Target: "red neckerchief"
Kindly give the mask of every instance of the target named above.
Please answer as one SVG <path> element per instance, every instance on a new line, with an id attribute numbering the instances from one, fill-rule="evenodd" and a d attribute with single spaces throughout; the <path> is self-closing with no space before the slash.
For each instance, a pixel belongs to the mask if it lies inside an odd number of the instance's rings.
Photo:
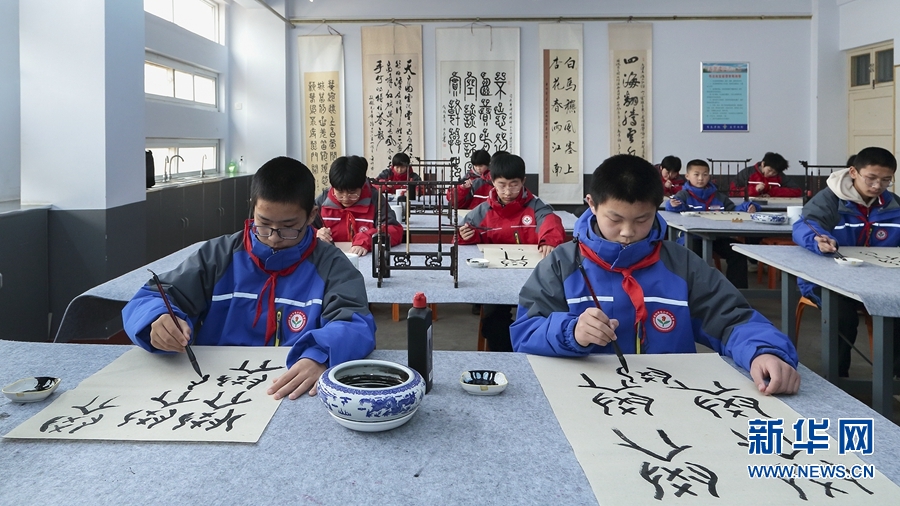
<path id="1" fill-rule="evenodd" d="M 356 222 L 355 217 L 353 213 L 346 210 L 348 208 L 344 208 L 344 212 L 346 213 L 348 218 L 347 221 L 348 233 L 348 237 L 351 243 L 353 242 L 355 234 L 356 228 Z"/>
<path id="2" fill-rule="evenodd" d="M 704 204 L 704 211 L 708 211 L 711 204 L 716 197 L 716 193 L 714 190 L 711 194 L 709 198 L 704 200 L 688 189 L 687 192 L 696 200 Z"/>
<path id="3" fill-rule="evenodd" d="M 870 247 L 870 242 L 872 223 L 869 219 L 871 208 L 857 203 L 854 203 L 857 209 L 859 218 L 863 220 L 864 224 L 864 227 L 857 240 L 857 243 L 862 243 L 866 247 Z M 883 204 L 881 196 L 877 197 L 877 204 Z M 874 201 L 872 205 L 877 205 Z"/>
<path id="4" fill-rule="evenodd" d="M 658 262 L 662 243 L 658 241 L 651 253 L 636 263 L 628 267 L 614 267 L 599 257 L 596 253 L 583 243 L 579 244 L 581 254 L 595 263 L 605 270 L 619 273 L 623 275 L 622 287 L 630 299 L 635 309 L 635 328 L 639 335 L 643 347 L 646 343 L 646 320 L 648 315 L 644 301 L 644 294 L 641 286 L 632 276 L 633 272 L 650 266 Z"/>
<path id="5" fill-rule="evenodd" d="M 265 345 L 267 345 L 276 332 L 276 326 L 275 293 L 278 276 L 287 276 L 293 273 L 296 269 L 313 251 L 317 244 L 317 239 L 315 235 L 306 251 L 302 254 L 300 259 L 295 263 L 284 269 L 276 271 L 269 270 L 264 267 L 263 263 L 252 251 L 252 241 L 250 237 L 250 226 L 251 220 L 247 219 L 245 223 L 244 238 L 244 247 L 252 261 L 258 268 L 267 273 L 269 277 L 261 289 L 258 299 L 255 317 L 253 323 L 254 328 L 257 323 L 262 311 L 262 302 L 265 292 L 269 289 L 269 294 L 267 302 L 268 310 L 268 315 L 266 324 Z"/>

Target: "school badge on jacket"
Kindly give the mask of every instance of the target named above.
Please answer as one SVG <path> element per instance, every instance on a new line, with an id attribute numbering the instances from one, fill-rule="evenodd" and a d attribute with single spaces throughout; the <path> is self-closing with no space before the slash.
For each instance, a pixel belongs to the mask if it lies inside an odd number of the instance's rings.
<path id="1" fill-rule="evenodd" d="M 652 324 L 657 331 L 665 333 L 669 332 L 675 328 L 676 319 L 673 313 L 664 309 L 659 309 L 653 313 L 651 318 Z"/>
<path id="2" fill-rule="evenodd" d="M 290 313 L 288 317 L 288 326 L 292 332 L 300 332 L 304 328 L 306 324 L 308 319 L 306 315 L 300 310 L 295 310 Z"/>

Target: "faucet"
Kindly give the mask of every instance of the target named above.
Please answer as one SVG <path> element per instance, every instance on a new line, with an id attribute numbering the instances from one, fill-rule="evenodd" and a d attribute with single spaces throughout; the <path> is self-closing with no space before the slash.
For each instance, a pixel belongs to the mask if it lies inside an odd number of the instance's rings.
<path id="1" fill-rule="evenodd" d="M 171 157 L 171 162 L 169 168 L 170 178 L 171 180 L 172 170 L 172 163 L 173 165 L 176 158 L 180 159 L 180 161 L 184 161 L 184 158 L 181 156 L 176 154 Z M 179 164 L 179 169 L 180 167 L 180 162 Z"/>
<path id="2" fill-rule="evenodd" d="M 206 158 L 207 160 L 207 155 L 205 154 L 202 156 L 201 163 L 200 177 L 203 178 L 205 174 L 204 170 L 205 162 Z"/>

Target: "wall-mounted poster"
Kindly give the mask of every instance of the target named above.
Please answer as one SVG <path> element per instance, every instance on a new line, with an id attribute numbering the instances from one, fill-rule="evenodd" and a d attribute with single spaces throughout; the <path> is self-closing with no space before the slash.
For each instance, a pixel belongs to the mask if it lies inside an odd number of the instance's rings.
<path id="1" fill-rule="evenodd" d="M 701 101 L 701 115 L 702 131 L 749 131 L 749 63 L 745 62 L 717 63 L 702 62 Z"/>
<path id="2" fill-rule="evenodd" d="M 460 166 L 465 170 L 469 168 L 471 153 L 481 148 L 491 153 L 502 150 L 518 154 L 519 70 L 519 28 L 480 28 L 440 28 L 436 30 L 438 123 L 438 154 L 440 159 L 460 158 Z"/>
<path id="3" fill-rule="evenodd" d="M 611 106 L 611 154 L 632 154 L 652 161 L 652 24 L 640 23 L 609 24 L 608 33 L 610 54 Z"/>
<path id="4" fill-rule="evenodd" d="M 402 152 L 412 157 L 424 157 L 422 74 L 422 25 L 391 25 L 387 26 L 361 27 L 364 121 L 364 143 L 365 155 L 369 163 L 369 175 L 374 176 L 390 165 L 390 161 L 396 153 Z"/>

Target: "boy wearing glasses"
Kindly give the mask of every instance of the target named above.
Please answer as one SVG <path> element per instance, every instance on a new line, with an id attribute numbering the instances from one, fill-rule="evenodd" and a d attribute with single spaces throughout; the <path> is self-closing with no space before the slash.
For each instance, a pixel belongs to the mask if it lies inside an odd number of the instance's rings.
<path id="1" fill-rule="evenodd" d="M 381 220 L 380 227 L 375 224 L 378 197 L 366 177 L 368 163 L 365 158 L 358 156 L 344 156 L 335 159 L 330 168 L 329 177 L 331 188 L 320 195 L 316 200 L 320 215 L 314 224 L 319 239 L 330 243 L 339 242 L 351 242 L 350 252 L 362 257 L 372 250 L 373 238 L 380 228 L 386 228 L 391 247 L 399 244 L 403 236 L 403 228 L 390 208 L 386 198 L 382 199 Z"/>
<path id="2" fill-rule="evenodd" d="M 892 247 L 900 246 L 900 203 L 897 195 L 887 190 L 893 180 L 897 167 L 896 157 L 889 151 L 879 147 L 868 147 L 857 153 L 849 168 L 835 171 L 827 178 L 827 187 L 818 193 L 803 207 L 801 219 L 793 225 L 793 241 L 817 254 L 832 254 L 841 246 Z M 839 376 L 848 377 L 851 359 L 851 344 L 855 342 L 859 320 L 858 311 L 864 307 L 861 302 L 837 294 L 839 313 L 838 327 L 840 336 L 838 353 Z M 797 280 L 803 295 L 821 306 L 820 287 L 801 279 Z M 900 325 L 894 325 L 894 376 L 900 375 Z M 811 230 L 810 225 L 818 232 L 818 236 Z"/>
<path id="3" fill-rule="evenodd" d="M 327 367 L 366 357 L 375 347 L 375 321 L 369 310 L 363 278 L 341 251 L 317 240 L 315 230 L 310 225 L 316 216 L 314 176 L 304 164 L 286 157 L 278 157 L 264 164 L 253 177 L 251 187 L 252 218 L 246 221 L 244 231 L 208 241 L 174 270 L 159 276 L 183 332 L 179 331 L 152 281 L 139 290 L 122 311 L 125 330 L 135 344 L 151 352 L 184 352 L 186 344 L 234 346 L 289 346 L 287 372 L 275 379 L 267 392 L 275 397 L 295 399 L 307 392 L 315 396 L 315 383 Z"/>
<path id="4" fill-rule="evenodd" d="M 560 218 L 554 214 L 552 207 L 525 189 L 525 163 L 521 157 L 504 152 L 495 154 L 490 161 L 490 170 L 493 186 L 488 199 L 467 214 L 458 233 L 460 244 L 490 243 L 495 244 L 537 244 L 542 257 L 546 256 L 565 240 L 565 232 Z M 509 329 L 512 322 L 511 311 L 516 307 L 511 305 L 484 305 L 482 309 L 481 331 L 488 343 L 490 350 L 495 352 L 512 351 Z"/>

